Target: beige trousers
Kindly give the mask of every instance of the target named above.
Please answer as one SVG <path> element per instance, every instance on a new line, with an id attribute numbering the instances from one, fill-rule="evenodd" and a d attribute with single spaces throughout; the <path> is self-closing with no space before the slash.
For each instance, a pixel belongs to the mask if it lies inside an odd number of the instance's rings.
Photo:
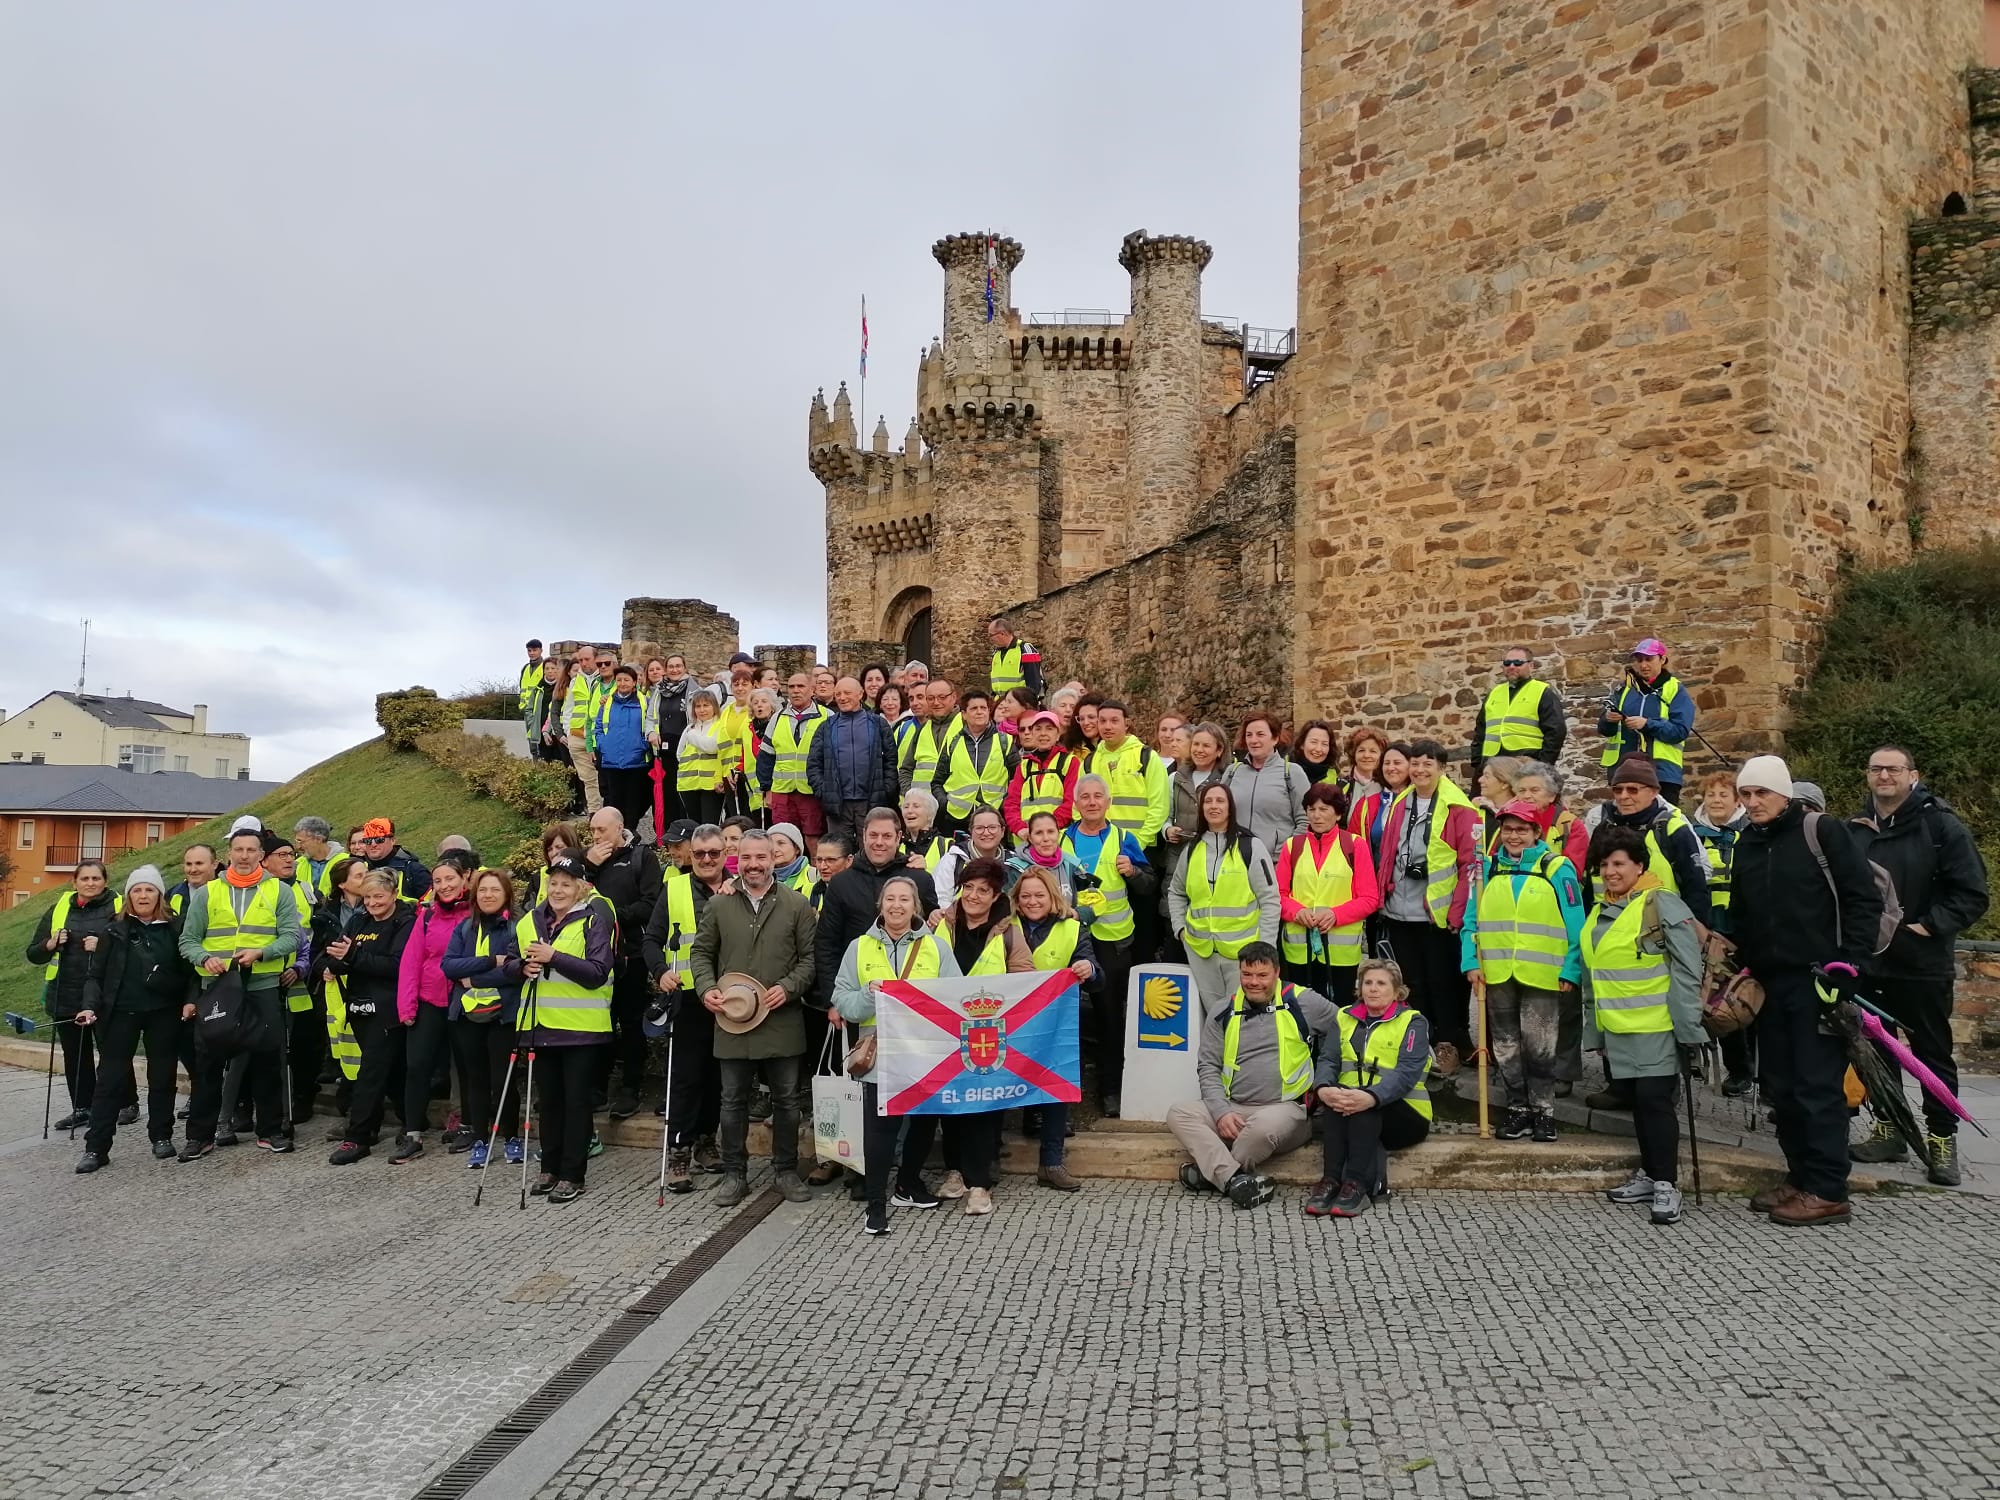
<path id="1" fill-rule="evenodd" d="M 1236 1172 L 1252 1170 L 1276 1155 L 1305 1145 L 1311 1133 L 1305 1106 L 1295 1102 L 1240 1107 L 1237 1111 L 1248 1122 L 1233 1143 L 1222 1140 L 1205 1105 L 1195 1102 L 1170 1105 L 1167 1118 L 1168 1128 L 1205 1177 L 1220 1191 Z"/>
<path id="2" fill-rule="evenodd" d="M 581 783 L 586 802 L 586 813 L 593 814 L 603 806 L 600 790 L 596 754 L 589 749 L 583 736 L 569 735 L 567 739 L 574 769 Z"/>

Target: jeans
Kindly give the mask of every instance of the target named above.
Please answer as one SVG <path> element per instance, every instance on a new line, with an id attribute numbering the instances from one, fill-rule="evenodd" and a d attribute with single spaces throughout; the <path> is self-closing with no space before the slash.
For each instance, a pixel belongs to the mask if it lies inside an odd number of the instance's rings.
<path id="1" fill-rule="evenodd" d="M 725 1176 L 747 1177 L 748 1104 L 754 1083 L 760 1076 L 772 1095 L 771 1156 L 774 1173 L 797 1172 L 800 1121 L 799 1090 L 804 1058 L 796 1056 L 755 1059 L 719 1058 L 721 1089 L 718 1141 Z"/>
<path id="2" fill-rule="evenodd" d="M 450 1047 L 448 1007 L 434 1005 L 418 1000 L 414 1022 L 406 1029 L 404 1082 L 402 1115 L 405 1131 L 420 1136 L 429 1126 L 429 1111 L 434 1071 L 441 1056 Z"/>
<path id="3" fill-rule="evenodd" d="M 899 1191 L 912 1194 L 923 1191 L 922 1171 L 937 1132 L 938 1117 L 925 1115 L 903 1117 L 880 1115 L 877 1085 L 871 1082 L 863 1084 L 865 1195 L 869 1209 L 886 1210 L 888 1185 L 893 1170 Z M 897 1168 L 898 1141 L 907 1122 L 908 1131 L 902 1142 L 901 1165 Z"/>
<path id="4" fill-rule="evenodd" d="M 536 1049 L 533 1067 L 534 1096 L 529 1102 L 534 1122 L 540 1127 L 543 1173 L 561 1181 L 584 1183 L 592 1125 L 592 1081 L 604 1044 L 597 1042 L 579 1045 L 544 1046 Z"/>
<path id="5" fill-rule="evenodd" d="M 1504 1085 L 1506 1108 L 1552 1114 L 1562 996 L 1557 992 L 1511 979 L 1487 984 L 1488 1037 L 1492 1061 Z"/>
<path id="6" fill-rule="evenodd" d="M 1809 970 L 1785 970 L 1758 975 L 1767 998 L 1758 1018 L 1758 1046 L 1767 1098 L 1775 1114 L 1775 1130 L 1788 1167 L 1787 1181 L 1805 1192 L 1836 1203 L 1847 1200 L 1850 1165 L 1847 1134 L 1848 1117 L 1842 1083 L 1847 1063 L 1843 1042 L 1819 1030 L 1823 1011 Z"/>
<path id="7" fill-rule="evenodd" d="M 102 1155 L 108 1152 L 114 1138 L 118 1113 L 126 1104 L 136 1102 L 136 1093 L 127 1092 L 135 1050 L 143 1043 L 148 1068 L 147 1135 L 153 1141 L 170 1140 L 173 1134 L 179 1016 L 177 1004 L 147 1010 L 121 1009 L 112 1011 L 96 1028 L 104 1075 L 92 1103 L 85 1149 Z"/>
<path id="8" fill-rule="evenodd" d="M 1405 1099 L 1347 1116 L 1331 1110 L 1322 1111 L 1323 1179 L 1337 1186 L 1350 1181 L 1373 1193 L 1386 1184 L 1387 1153 L 1420 1143 L 1427 1135 L 1431 1124 Z"/>
<path id="9" fill-rule="evenodd" d="M 1066 1158 L 1066 1140 L 1069 1116 L 1069 1105 L 1060 1103 L 1039 1106 L 1038 1166 L 1046 1168 L 1063 1166 Z"/>

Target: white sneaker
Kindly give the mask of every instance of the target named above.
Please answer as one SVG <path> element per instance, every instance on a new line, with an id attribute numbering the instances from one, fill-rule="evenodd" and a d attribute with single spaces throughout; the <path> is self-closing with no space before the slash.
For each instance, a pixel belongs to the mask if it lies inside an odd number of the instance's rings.
<path id="1" fill-rule="evenodd" d="M 1651 1204 L 1656 1184 L 1643 1170 L 1635 1170 L 1628 1181 L 1606 1192 L 1606 1197 L 1613 1203 L 1631 1205 Z"/>
<path id="2" fill-rule="evenodd" d="M 966 1196 L 968 1190 L 962 1174 L 956 1170 L 945 1173 L 936 1190 L 937 1197 L 946 1200 L 955 1200 Z"/>
<path id="3" fill-rule="evenodd" d="M 989 1189 L 975 1187 L 966 1190 L 964 1212 L 967 1216 L 983 1216 L 993 1213 L 993 1202 Z"/>
<path id="4" fill-rule="evenodd" d="M 1657 1225 L 1670 1225 L 1678 1223 L 1682 1216 L 1682 1197 L 1675 1185 L 1667 1182 L 1655 1182 L 1651 1203 L 1651 1222 Z"/>

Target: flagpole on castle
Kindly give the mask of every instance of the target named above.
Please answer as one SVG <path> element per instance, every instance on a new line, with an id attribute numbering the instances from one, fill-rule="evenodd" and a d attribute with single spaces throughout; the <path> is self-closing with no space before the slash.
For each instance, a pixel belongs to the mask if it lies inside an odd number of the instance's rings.
<path id="1" fill-rule="evenodd" d="M 860 299 L 861 341 L 857 387 L 858 416 L 857 429 L 857 449 L 867 449 L 870 430 L 866 423 L 865 388 L 868 346 L 868 332 L 865 293 Z"/>

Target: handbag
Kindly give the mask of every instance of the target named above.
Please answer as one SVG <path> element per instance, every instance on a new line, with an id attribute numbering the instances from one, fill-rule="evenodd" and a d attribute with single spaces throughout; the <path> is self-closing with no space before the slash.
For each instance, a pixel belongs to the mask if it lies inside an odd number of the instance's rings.
<path id="1" fill-rule="evenodd" d="M 820 1060 L 821 1071 L 811 1079 L 812 1116 L 815 1154 L 821 1162 L 838 1165 L 859 1172 L 866 1171 L 865 1138 L 867 1117 L 864 1108 L 864 1086 L 853 1079 L 825 1071 L 833 1062 L 836 1033 L 830 1026 Z"/>
<path id="2" fill-rule="evenodd" d="M 860 1037 L 847 1054 L 844 1067 L 851 1078 L 859 1078 L 876 1068 L 878 1051 L 876 1028 L 871 1025 L 863 1028 Z M 919 935 L 909 946 L 898 979 L 906 981 L 914 966 L 921 942 L 928 940 L 927 935 Z"/>
<path id="3" fill-rule="evenodd" d="M 1754 1022 L 1765 1001 L 1765 990 L 1747 969 L 1739 968 L 1734 947 L 1718 935 L 1713 935 L 1706 957 L 1702 1018 L 1704 1029 L 1713 1037 L 1720 1038 L 1742 1031 Z"/>

